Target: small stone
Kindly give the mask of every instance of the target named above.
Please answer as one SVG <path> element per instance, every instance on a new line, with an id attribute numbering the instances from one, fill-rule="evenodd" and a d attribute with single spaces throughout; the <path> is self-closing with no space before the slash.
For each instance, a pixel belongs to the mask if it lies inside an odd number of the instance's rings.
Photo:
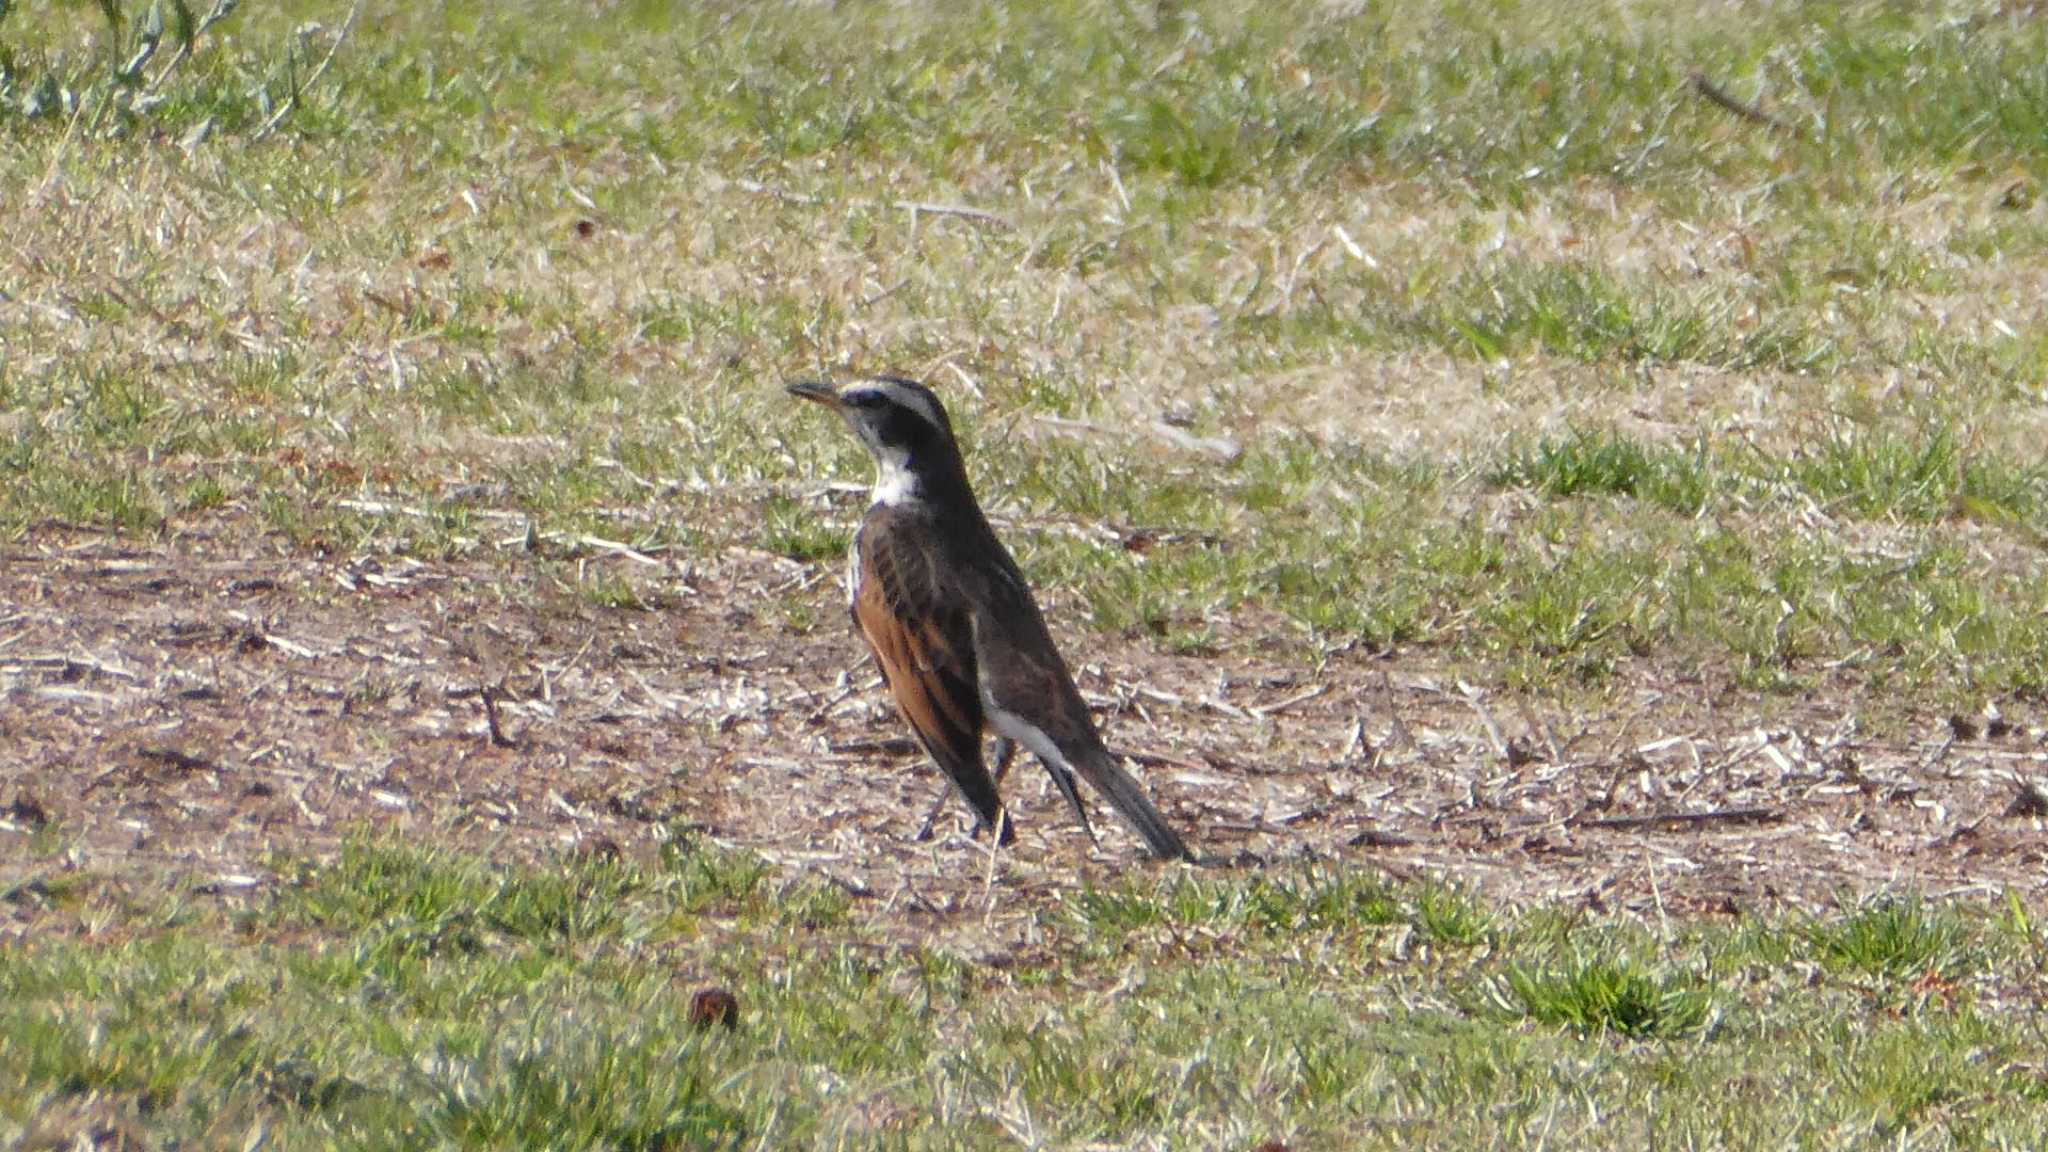
<path id="1" fill-rule="evenodd" d="M 578 860 L 586 862 L 617 862 L 623 859 L 624 853 L 618 842 L 608 835 L 598 834 L 578 841 L 574 850 L 574 855 Z"/>
<path id="2" fill-rule="evenodd" d="M 4 810 L 4 814 L 20 821 L 33 831 L 39 831 L 51 824 L 55 818 L 37 796 L 26 790 L 21 790 L 8 808 Z"/>
<path id="3" fill-rule="evenodd" d="M 698 990 L 691 998 L 689 1006 L 689 1018 L 692 1025 L 699 1030 L 707 1030 L 720 1024 L 729 1031 L 737 1030 L 739 1015 L 739 1004 L 734 994 L 722 987 L 713 986 Z"/>
<path id="4" fill-rule="evenodd" d="M 2048 793 L 2038 784 L 2030 781 L 2022 783 L 2002 814 L 2006 817 L 2038 817 L 2048 816 Z"/>

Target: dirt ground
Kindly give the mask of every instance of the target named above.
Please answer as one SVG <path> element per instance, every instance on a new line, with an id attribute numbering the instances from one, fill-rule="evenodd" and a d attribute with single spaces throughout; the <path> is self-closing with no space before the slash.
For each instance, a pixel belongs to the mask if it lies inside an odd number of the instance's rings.
<path id="1" fill-rule="evenodd" d="M 579 560 L 629 575 L 652 609 L 597 608 L 559 579 L 577 560 L 540 564 L 515 554 L 455 564 L 315 557 L 229 522 L 151 544 L 50 528 L 0 553 L 0 892 L 51 867 L 180 878 L 209 893 L 260 891 L 278 854 L 323 853 L 365 827 L 521 856 L 615 847 L 640 853 L 673 832 L 758 853 L 792 876 L 813 875 L 941 931 L 965 928 L 983 910 L 988 859 L 955 803 L 926 843 L 912 839 L 941 784 L 908 744 L 842 614 L 837 563 L 803 564 L 751 550 L 649 558 L 599 550 Z M 1470 883 L 1494 901 L 1562 900 L 1653 915 L 1812 906 L 1877 890 L 2038 893 L 2044 887 L 2044 804 L 2026 786 L 2048 755 L 2039 728 L 1925 720 L 1921 740 L 1881 741 L 1859 731 L 1857 698 L 1763 701 L 1699 683 L 1631 682 L 1614 708 L 1581 716 L 1536 699 L 1471 695 L 1423 654 L 1340 654 L 1319 670 L 1244 654 L 1163 656 L 1142 643 L 1087 638 L 1058 602 L 1050 612 L 1114 746 L 1132 753 L 1163 808 L 1219 870 L 1270 867 L 1305 858 Z M 1021 830 L 997 881 L 1027 904 L 1149 864 L 1105 812 L 1101 849 L 1093 852 L 1035 765 L 1020 760 L 1007 791 Z M 790 598 L 814 606 L 815 627 L 791 627 Z M 497 740 L 479 689 L 496 685 Z"/>

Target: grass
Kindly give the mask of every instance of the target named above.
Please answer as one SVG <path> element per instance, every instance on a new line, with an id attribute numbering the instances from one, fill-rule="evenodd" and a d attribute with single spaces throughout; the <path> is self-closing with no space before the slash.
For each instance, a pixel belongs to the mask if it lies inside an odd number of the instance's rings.
<path id="1" fill-rule="evenodd" d="M 1702 459 L 1704 444 L 1696 442 L 1691 452 L 1656 448 L 1617 433 L 1577 429 L 1565 437 L 1546 440 L 1509 454 L 1488 479 L 1499 488 L 1529 488 L 1553 498 L 1599 495 L 1623 496 L 1646 501 L 1680 514 L 1691 515 L 1703 510 L 1712 484 Z"/>
<path id="2" fill-rule="evenodd" d="M 509 865 L 382 840 L 359 840 L 328 863 L 280 859 L 275 887 L 246 901 L 71 872 L 27 901 L 47 929 L 0 955 L 0 1131 L 60 1130 L 88 1107 L 142 1115 L 164 1142 L 239 1142 L 258 1130 L 275 1147 L 444 1147 L 1009 1146 L 1029 1132 L 1054 1145 L 1139 1141 L 1168 1128 L 1201 1146 L 1469 1143 L 1512 1132 L 1601 1148 L 1683 1135 L 1710 1146 L 1745 1146 L 1762 1136 L 1836 1148 L 1944 1133 L 1963 1147 L 2031 1143 L 2048 1127 L 2048 1104 L 2026 1055 L 2038 1044 L 2022 1006 L 2040 994 L 2036 929 L 1997 908 L 1936 913 L 1905 903 L 1794 920 L 1724 920 L 1663 936 L 1626 917 L 1585 918 L 1560 908 L 1503 909 L 1434 889 L 1317 867 L 1230 878 L 1140 877 L 1074 895 L 1069 914 L 1048 919 L 1031 965 L 1001 969 L 934 943 L 909 943 L 891 921 L 834 887 L 781 879 L 754 859 L 674 843 L 658 860 L 594 856 Z M 737 1031 L 692 1029 L 687 1001 L 708 984 L 731 987 L 742 1008 Z M 1481 937 L 1442 929 L 1449 921 L 1485 924 Z"/>
<path id="3" fill-rule="evenodd" d="M 1536 1022 L 1552 1025 L 1564 1025 L 1582 1033 L 1613 1033 L 1633 1038 L 1683 1037 L 1698 1031 L 1707 1023 L 1712 998 L 1676 978 L 1605 958 L 1577 959 L 1556 967 L 1510 966 L 1503 979 L 1509 1005 Z"/>
<path id="4" fill-rule="evenodd" d="M 1193 5 L 1155 16 L 1079 3 L 844 16 L 798 6 L 680 13 L 629 5 L 564 32 L 545 6 L 462 5 L 364 26 L 273 142 L 247 144 L 294 19 L 333 17 L 316 3 L 247 9 L 168 81 L 164 101 L 105 121 L 81 145 L 53 118 L 0 118 L 4 179 L 72 209 L 13 222 L 20 354 L 0 366 L 0 533 L 17 539 L 55 521 L 157 535 L 197 521 L 254 520 L 302 548 L 460 556 L 508 548 L 478 513 L 531 520 L 537 532 L 759 548 L 831 564 L 846 526 L 805 494 L 809 482 L 866 471 L 838 429 L 782 404 L 776 385 L 796 375 L 893 366 L 947 384 L 990 497 L 1009 511 L 1193 536 L 1135 562 L 1026 525 L 1015 533 L 1036 579 L 1072 588 L 1097 629 L 1151 636 L 1164 650 L 1214 650 L 1246 605 L 1281 611 L 1299 648 L 1427 646 L 1481 681 L 1599 685 L 1631 660 L 1797 692 L 1824 666 L 1930 701 L 2036 690 L 2044 649 L 2039 581 L 2004 571 L 1957 573 L 1947 557 L 1986 540 L 2030 566 L 2044 527 L 2037 412 L 2043 377 L 2030 295 L 2042 150 L 2026 114 L 2042 32 L 1962 6 L 1912 14 L 1855 3 L 1790 14 L 1454 5 L 1427 15 Z M 1074 442 L 1042 434 L 1040 415 L 1126 426 L 1170 410 L 1246 446 L 1236 463 L 1206 466 L 1125 438 Z M 84 80 L 96 11 L 5 24 L 18 67 Z M 1886 564 L 1948 575 L 1938 594 L 1862 604 L 1870 523 L 1882 526 Z M 1766 100 L 1797 132 L 1758 131 L 1688 93 L 1691 68 Z M 1534 533 L 1484 508 L 1499 490 L 1529 491 L 1542 506 Z M 981 204 L 1009 226 L 908 211 L 913 201 Z M 145 126 L 179 140 L 207 116 L 217 128 L 187 150 L 155 147 Z M 1880 636 L 1903 650 L 1873 671 L 1858 656 Z M 629 589 L 591 586 L 594 603 L 638 603 Z M 158 244 L 151 219 L 182 229 L 182 246 Z"/>
<path id="5" fill-rule="evenodd" d="M 1823 962 L 1833 968 L 1882 976 L 1942 978 L 1963 973 L 1970 962 L 1966 928 L 1952 912 L 1911 900 L 1887 899 L 1808 926 L 1804 932 Z"/>
<path id="6" fill-rule="evenodd" d="M 2048 25 L 2001 4 L 1258 4 L 674 5 L 632 0 L 569 16 L 555 3 L 457 1 L 366 12 L 328 71 L 267 139 L 292 42 L 319 52 L 347 10 L 336 0 L 249 1 L 158 88 L 76 122 L 63 109 L 127 50 L 94 5 L 17 5 L 0 34 L 0 303 L 0 546 L 32 549 L 81 526 L 147 549 L 224 533 L 296 559 L 459 561 L 655 631 L 681 612 L 669 581 L 723 548 L 754 549 L 806 567 L 747 611 L 785 635 L 844 623 L 833 581 L 859 500 L 822 487 L 867 478 L 868 462 L 839 426 L 782 398 L 787 379 L 893 369 L 934 381 L 951 405 L 981 491 L 1061 629 L 1217 658 L 1393 653 L 1470 683 L 1623 714 L 1659 685 L 1692 684 L 1724 714 L 1847 700 L 1863 729 L 2048 693 L 2048 471 L 2045 467 Z M 912 938 L 843 891 L 742 856 L 674 847 L 661 860 L 504 862 L 365 840 L 331 861 L 279 860 L 277 887 L 241 903 L 149 878 L 62 871 L 48 829 L 32 854 L 48 875 L 7 897 L 30 929 L 0 956 L 0 1137 L 132 1124 L 182 1146 L 714 1147 L 1191 1144 L 1202 1146 L 2038 1147 L 2047 1124 L 2032 1015 L 2044 950 L 2027 908 L 1894 898 L 1807 916 L 1646 924 L 1335 869 L 1131 879 L 1069 890 L 1043 917 L 1041 952 L 999 967 L 962 944 Z M 683 1022 L 690 992 L 714 981 L 741 995 L 742 1030 L 700 1035 Z M 1695 71 L 1783 122 L 1751 124 L 1697 95 Z M 669 567 L 593 565 L 591 537 L 655 553 Z M 1188 448 L 1159 424 L 1239 450 Z"/>

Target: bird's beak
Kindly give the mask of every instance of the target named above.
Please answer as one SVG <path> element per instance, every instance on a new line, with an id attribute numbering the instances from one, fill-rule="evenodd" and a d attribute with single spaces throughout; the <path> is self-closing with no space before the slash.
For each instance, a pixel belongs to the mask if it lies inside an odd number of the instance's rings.
<path id="1" fill-rule="evenodd" d="M 791 395 L 823 404 L 836 411 L 842 408 L 842 403 L 836 389 L 827 383 L 811 381 L 807 381 L 786 385 L 786 391 Z"/>

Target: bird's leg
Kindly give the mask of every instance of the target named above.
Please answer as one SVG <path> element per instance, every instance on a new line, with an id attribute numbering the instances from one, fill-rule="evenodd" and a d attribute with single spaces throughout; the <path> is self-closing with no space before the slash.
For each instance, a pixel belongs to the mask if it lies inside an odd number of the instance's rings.
<path id="1" fill-rule="evenodd" d="M 1008 736 L 998 736 L 994 746 L 995 760 L 993 779 L 996 785 L 1000 786 L 1015 755 L 1016 745 Z M 913 839 L 917 842 L 926 842 L 932 837 L 936 821 L 952 793 L 952 789 L 942 789 L 941 794 L 929 810 Z M 1006 842 L 1012 835 L 1008 814 L 1006 808 L 1001 820 L 1002 828 L 998 837 Z M 977 825 L 974 835 L 979 836 L 981 829 Z"/>
<path id="2" fill-rule="evenodd" d="M 929 841 L 933 835 L 935 823 L 951 794 L 951 788 L 942 788 L 941 793 L 929 810 L 913 839 L 918 842 Z"/>

